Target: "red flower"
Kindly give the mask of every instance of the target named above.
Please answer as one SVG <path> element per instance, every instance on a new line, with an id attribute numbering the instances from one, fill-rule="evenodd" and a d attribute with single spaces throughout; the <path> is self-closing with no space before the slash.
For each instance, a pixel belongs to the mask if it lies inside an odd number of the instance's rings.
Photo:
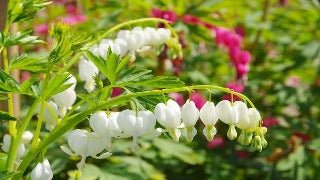
<path id="1" fill-rule="evenodd" d="M 263 120 L 262 126 L 267 127 L 269 127 L 279 125 L 279 122 L 277 118 L 273 117 L 265 117 Z"/>
<path id="2" fill-rule="evenodd" d="M 225 142 L 223 138 L 219 137 L 215 137 L 212 141 L 208 142 L 207 146 L 209 149 L 213 149 L 217 147 L 221 147 L 225 145 Z"/>
<path id="3" fill-rule="evenodd" d="M 167 10 L 169 11 L 163 11 L 159 9 L 155 8 L 152 8 L 152 15 L 155 17 L 164 19 L 168 21 L 173 24 L 174 23 L 177 21 L 177 16 L 175 12 L 173 11 Z"/>
<path id="4" fill-rule="evenodd" d="M 241 150 L 237 150 L 236 152 L 236 156 L 241 159 L 247 159 L 251 156 L 250 155 L 247 151 Z"/>
<path id="5" fill-rule="evenodd" d="M 184 15 L 183 18 L 182 17 L 184 23 L 197 25 L 201 25 L 203 24 L 202 20 L 195 16 L 191 15 Z"/>
<path id="6" fill-rule="evenodd" d="M 110 96 L 112 98 L 118 96 L 123 93 L 123 89 L 121 88 L 114 88 L 113 87 L 112 92 Z"/>
<path id="7" fill-rule="evenodd" d="M 297 131 L 292 134 L 296 136 L 299 138 L 304 142 L 306 142 L 312 139 L 311 138 L 309 135 L 308 135 L 304 133 Z"/>

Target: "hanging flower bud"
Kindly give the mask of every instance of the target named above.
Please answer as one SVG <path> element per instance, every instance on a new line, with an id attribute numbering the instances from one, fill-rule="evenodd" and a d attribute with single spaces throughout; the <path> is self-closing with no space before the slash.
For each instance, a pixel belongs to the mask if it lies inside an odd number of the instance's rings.
<path id="1" fill-rule="evenodd" d="M 69 88 L 53 96 L 52 97 L 57 104 L 58 105 L 61 117 L 63 117 L 68 109 L 70 109 L 74 103 L 76 99 L 76 92 L 74 90 Z"/>
<path id="2" fill-rule="evenodd" d="M 112 155 L 111 154 L 110 152 L 103 153 L 99 156 L 96 155 L 100 153 L 106 148 L 107 144 L 107 139 L 104 137 L 97 134 L 93 132 L 91 133 L 85 130 L 76 129 L 76 130 L 71 131 L 68 137 L 68 144 L 71 149 L 71 150 L 68 148 L 64 146 L 60 146 L 61 150 L 68 154 L 72 156 L 81 156 L 81 160 L 77 165 L 78 169 L 82 169 L 83 166 L 87 157 L 90 156 L 97 159 L 102 159 L 107 158 Z"/>
<path id="3" fill-rule="evenodd" d="M 4 152 L 8 153 L 9 151 L 10 146 L 11 142 L 11 136 L 9 134 L 5 134 L 3 138 L 3 142 L 1 148 Z M 26 150 L 25 151 L 25 147 L 23 143 L 20 143 L 18 148 L 17 159 L 21 159 L 24 155 Z"/>
<path id="4" fill-rule="evenodd" d="M 217 115 L 222 122 L 229 125 L 229 129 L 227 135 L 230 140 L 234 140 L 237 136 L 237 132 L 235 128 L 235 124 L 237 124 L 239 119 L 238 110 L 237 111 L 237 106 L 231 104 L 231 102 L 226 100 L 223 100 L 219 102 L 216 107 L 216 111 Z"/>
<path id="5" fill-rule="evenodd" d="M 22 136 L 21 143 L 25 144 L 25 145 L 29 143 L 32 139 L 33 138 L 33 134 L 29 131 L 25 131 Z"/>
<path id="6" fill-rule="evenodd" d="M 203 135 L 204 134 L 208 141 L 212 141 L 212 140 L 214 136 L 217 132 L 216 128 L 214 126 L 216 123 L 218 119 L 217 113 L 216 112 L 216 108 L 213 102 L 211 102 L 207 101 L 202 107 L 200 111 L 200 118 L 204 124 L 205 126 L 205 127 L 203 131 Z"/>
<path id="7" fill-rule="evenodd" d="M 177 128 L 180 126 L 181 122 L 181 113 L 179 105 L 174 101 L 172 100 L 168 100 L 166 104 L 162 103 L 157 104 L 154 111 L 155 116 L 159 123 L 166 128 L 166 129 L 170 134 L 175 141 L 179 141 L 181 134 L 180 130 Z"/>
<path id="8" fill-rule="evenodd" d="M 122 110 L 118 116 L 118 121 L 119 129 L 126 134 L 133 137 L 132 151 L 134 152 L 136 151 L 138 147 L 137 142 L 137 138 L 140 136 L 146 135 L 147 134 L 154 130 L 155 125 L 156 121 L 155 117 L 151 111 L 139 111 L 137 114 L 135 111 L 131 110 L 124 110 L 123 112 Z"/>
<path id="9" fill-rule="evenodd" d="M 185 126 L 183 133 L 183 134 L 186 138 L 188 142 L 191 142 L 196 134 L 197 132 L 196 128 L 194 127 L 196 123 L 199 118 L 199 111 L 193 101 L 187 100 L 187 101 L 183 106 L 181 110 L 181 117 L 183 122 Z"/>
<path id="10" fill-rule="evenodd" d="M 40 161 L 32 171 L 31 174 L 31 179 L 34 180 L 51 180 L 53 177 L 53 173 L 50 166 L 49 162 L 46 158 L 41 164 Z"/>
<path id="11" fill-rule="evenodd" d="M 93 77 L 100 72 L 93 62 L 89 61 L 88 61 L 83 57 L 81 55 L 80 59 L 79 66 L 79 74 L 80 80 L 85 81 L 85 88 L 89 93 L 93 91 L 95 87 L 95 82 Z"/>

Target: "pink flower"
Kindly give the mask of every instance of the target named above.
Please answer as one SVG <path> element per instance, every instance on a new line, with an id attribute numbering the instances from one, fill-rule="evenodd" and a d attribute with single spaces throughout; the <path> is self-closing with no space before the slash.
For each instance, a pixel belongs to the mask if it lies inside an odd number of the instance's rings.
<path id="1" fill-rule="evenodd" d="M 30 78 L 31 76 L 30 72 L 26 71 L 22 71 L 20 77 L 20 83 L 22 83 L 26 80 Z"/>
<path id="2" fill-rule="evenodd" d="M 241 49 L 239 47 L 235 46 L 234 46 L 230 48 L 229 51 L 229 56 L 232 61 L 232 62 L 237 63 L 239 60 L 239 56 L 241 52 Z"/>
<path id="3" fill-rule="evenodd" d="M 38 35 L 47 35 L 49 31 L 49 25 L 47 24 L 38 24 L 40 25 L 36 25 L 34 28 L 34 32 Z"/>
<path id="4" fill-rule="evenodd" d="M 178 93 L 171 93 L 170 92 L 169 97 L 173 98 L 181 107 L 185 102 L 185 100 L 182 94 Z"/>
<path id="5" fill-rule="evenodd" d="M 229 83 L 225 86 L 228 88 L 236 92 L 242 93 L 243 92 L 245 87 L 243 86 L 245 85 L 236 82 L 232 82 L 230 83 Z M 232 99 L 232 98 L 231 94 L 227 94 L 225 95 L 224 95 L 223 99 L 226 100 L 227 100 L 231 101 Z M 234 101 L 239 101 L 242 99 L 239 97 L 234 95 L 233 98 Z"/>
<path id="6" fill-rule="evenodd" d="M 236 65 L 237 76 L 239 79 L 248 74 L 249 70 L 249 67 L 247 65 L 243 64 L 239 64 L 241 63 L 237 64 Z"/>
<path id="7" fill-rule="evenodd" d="M 181 76 L 182 72 L 184 68 L 184 63 L 183 59 L 175 58 L 177 59 L 172 60 L 173 69 L 175 74 L 175 75 L 180 76 Z"/>
<path id="8" fill-rule="evenodd" d="M 223 147 L 225 144 L 225 142 L 223 138 L 219 137 L 215 137 L 212 141 L 208 142 L 207 146 L 209 149 L 213 149 L 219 147 Z"/>
<path id="9" fill-rule="evenodd" d="M 265 117 L 263 120 L 262 126 L 267 127 L 275 126 L 279 125 L 279 122 L 277 118 L 273 117 Z"/>
<path id="10" fill-rule="evenodd" d="M 319 88 L 320 86 L 320 79 L 319 77 L 316 81 L 316 84 Z"/>
<path id="11" fill-rule="evenodd" d="M 296 136 L 299 138 L 304 142 L 306 142 L 312 139 L 311 138 L 309 135 L 308 135 L 304 133 L 297 131 L 292 134 Z"/>
<path id="12" fill-rule="evenodd" d="M 203 24 L 202 20 L 195 16 L 191 15 L 184 15 L 182 18 L 183 22 L 187 24 L 190 24 L 199 25 Z"/>
<path id="13" fill-rule="evenodd" d="M 290 87 L 297 88 L 300 84 L 300 78 L 299 77 L 294 75 L 295 76 L 290 76 L 290 77 L 286 79 L 285 84 L 286 85 Z"/>
<path id="14" fill-rule="evenodd" d="M 169 11 L 163 11 L 159 9 L 155 8 L 152 8 L 152 13 L 154 17 L 161 18 L 166 20 L 173 24 L 174 23 L 176 22 L 178 17 L 177 16 L 175 12 L 173 11 L 167 10 Z"/>
<path id="15" fill-rule="evenodd" d="M 251 54 L 247 51 L 241 51 L 241 53 L 239 55 L 239 61 L 244 64 L 246 64 L 250 62 L 251 60 Z"/>
<path id="16" fill-rule="evenodd" d="M 112 98 L 118 96 L 123 93 L 123 89 L 121 88 L 116 88 L 118 87 L 114 88 L 113 87 L 112 92 L 110 96 Z"/>
<path id="17" fill-rule="evenodd" d="M 250 155 L 247 151 L 241 150 L 237 150 L 236 152 L 236 156 L 241 159 L 247 159 L 251 156 Z"/>
<path id="18" fill-rule="evenodd" d="M 246 32 L 244 26 L 239 25 L 234 28 L 235 33 L 241 36 L 242 37 L 246 36 Z"/>
<path id="19" fill-rule="evenodd" d="M 196 107 L 200 110 L 205 103 L 206 103 L 206 99 L 203 95 L 198 92 L 193 92 L 191 95 L 190 99 L 195 103 Z"/>
<path id="20" fill-rule="evenodd" d="M 230 82 L 232 83 L 229 83 L 225 86 L 228 88 L 236 92 L 242 93 L 243 92 L 245 87 L 244 86 L 243 84 L 235 82 Z"/>
<path id="21" fill-rule="evenodd" d="M 66 6 L 66 11 L 68 14 L 75 15 L 77 14 L 77 9 L 75 5 L 71 4 L 70 4 Z"/>
<path id="22" fill-rule="evenodd" d="M 61 19 L 63 23 L 64 23 L 72 25 L 77 25 L 75 24 L 81 23 L 86 21 L 86 16 L 81 14 L 77 14 L 79 15 L 74 15 L 66 17 L 65 17 Z"/>

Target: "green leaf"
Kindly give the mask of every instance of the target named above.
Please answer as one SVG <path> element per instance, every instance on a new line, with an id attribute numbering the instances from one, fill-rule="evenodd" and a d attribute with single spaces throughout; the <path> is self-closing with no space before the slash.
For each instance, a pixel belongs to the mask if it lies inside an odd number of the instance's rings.
<path id="1" fill-rule="evenodd" d="M 16 175 L 17 173 L 18 175 L 18 172 L 14 172 L 4 171 L 0 171 L 0 179 L 3 180 L 8 179 Z"/>
<path id="2" fill-rule="evenodd" d="M 120 59 L 119 56 L 113 53 L 112 52 L 110 48 L 108 50 L 107 56 L 105 61 L 101 56 L 96 56 L 88 50 L 86 53 L 88 57 L 97 67 L 100 71 L 111 83 L 112 84 L 114 83 L 118 74 L 117 71 L 118 64 Z"/>
<path id="3" fill-rule="evenodd" d="M 61 92 L 69 88 L 73 84 L 62 84 L 65 82 L 70 78 L 69 73 L 64 73 L 62 74 L 58 74 L 53 77 L 49 82 L 48 85 L 48 89 L 46 93 L 46 97 L 52 97 L 52 96 Z"/>
<path id="4" fill-rule="evenodd" d="M 0 69 L 0 93 L 13 92 L 19 93 L 20 91 L 19 83 L 11 76 L 5 72 Z"/>
<path id="5" fill-rule="evenodd" d="M 28 32 L 20 32 L 9 34 L 9 36 L 5 37 L 2 37 L 3 45 L 5 47 L 13 46 L 18 45 L 33 44 L 46 43 L 43 41 L 38 39 L 38 36 L 34 36 L 28 35 L 32 32 L 30 31 L 26 31 Z M 3 36 L 3 34 L 1 35 Z"/>
<path id="6" fill-rule="evenodd" d="M 137 81 L 151 77 L 150 76 L 150 74 L 151 70 L 147 70 L 143 69 L 139 70 L 136 70 L 136 67 L 132 67 L 123 74 L 121 79 L 119 79 L 116 83 L 117 85 L 121 85 L 124 86 L 128 84 L 132 83 L 132 81 Z"/>
<path id="7" fill-rule="evenodd" d="M 117 74 L 119 74 L 123 68 L 127 65 L 131 57 L 129 56 L 127 56 L 121 60 L 117 68 L 116 73 Z"/>
<path id="8" fill-rule="evenodd" d="M 26 70 L 34 72 L 41 72 L 45 71 L 46 67 L 46 63 L 44 62 L 43 62 L 41 58 L 34 58 L 30 57 L 25 54 L 20 56 L 14 55 L 12 58 L 10 62 L 9 67 L 10 70 L 19 69 Z"/>
<path id="9" fill-rule="evenodd" d="M 16 118 L 10 115 L 9 114 L 8 112 L 0 111 L 0 120 L 16 120 Z"/>
<path id="10" fill-rule="evenodd" d="M 156 77 L 149 79 L 137 82 L 135 83 L 138 85 L 140 85 L 149 87 L 158 88 L 171 88 L 180 87 L 184 85 L 184 82 L 180 81 L 179 79 L 175 77 L 171 77 L 159 76 L 160 77 Z"/>
<path id="11" fill-rule="evenodd" d="M 179 159 L 188 164 L 194 165 L 197 164 L 201 164 L 204 162 L 205 158 L 198 152 L 194 152 L 192 148 L 188 147 L 188 146 L 181 143 L 174 142 L 171 140 L 157 138 L 153 140 L 153 143 L 161 152 L 166 154 L 166 155 L 174 157 Z"/>

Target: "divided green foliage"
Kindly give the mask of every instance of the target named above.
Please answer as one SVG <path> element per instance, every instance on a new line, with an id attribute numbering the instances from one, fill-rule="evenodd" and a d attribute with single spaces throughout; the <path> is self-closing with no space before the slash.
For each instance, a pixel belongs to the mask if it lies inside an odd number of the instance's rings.
<path id="1" fill-rule="evenodd" d="M 52 2 L 45 0 L 10 0 L 9 2 L 7 18 L 7 21 L 11 23 L 17 22 L 21 22 L 34 18 L 36 12 L 44 8 L 49 4 Z"/>
<path id="2" fill-rule="evenodd" d="M 52 96 L 61 92 L 69 88 L 73 84 L 62 84 L 65 82 L 70 78 L 69 73 L 65 73 L 63 74 L 59 74 L 55 75 L 49 82 L 48 85 L 47 93 L 46 91 L 45 97 L 52 97 Z"/>
<path id="3" fill-rule="evenodd" d="M 16 120 L 16 118 L 10 115 L 9 114 L 8 112 L 0 111 L 0 120 Z"/>
<path id="4" fill-rule="evenodd" d="M 9 70 L 19 69 L 20 70 L 26 70 L 34 72 L 44 72 L 46 69 L 46 62 L 42 61 L 42 59 L 40 58 L 36 58 L 30 57 L 25 54 L 18 56 L 16 53 L 11 59 L 9 66 Z"/>
<path id="5" fill-rule="evenodd" d="M 64 61 L 68 61 L 66 60 L 75 52 L 80 51 L 80 50 L 89 40 L 89 39 L 85 34 L 76 32 L 72 30 L 70 25 L 66 24 L 59 23 L 57 24 L 51 28 L 50 33 L 53 39 L 53 42 L 52 49 L 49 55 L 48 60 L 51 65 Z"/>
<path id="6" fill-rule="evenodd" d="M 96 56 L 88 50 L 86 53 L 88 57 L 97 67 L 106 78 L 113 84 L 116 79 L 117 75 L 121 70 L 121 66 L 119 70 L 118 68 L 119 62 L 120 61 L 120 57 L 112 52 L 110 48 L 109 47 L 106 58 L 105 60 L 104 58 L 99 56 Z M 126 65 L 123 63 L 121 64 L 122 68 Z M 125 62 L 127 62 L 126 60 Z"/>
<path id="7" fill-rule="evenodd" d="M 38 36 L 32 36 L 30 35 L 31 31 L 28 31 L 24 32 L 18 32 L 10 34 L 6 36 L 4 33 L 0 32 L 0 44 L 5 47 L 20 45 L 32 44 L 36 44 L 45 43 L 44 41 L 38 39 Z"/>
<path id="8" fill-rule="evenodd" d="M 151 74 L 152 70 L 141 69 L 137 70 L 136 67 L 130 67 L 132 68 L 128 69 L 116 83 L 117 85 L 122 86 L 130 86 L 135 85 L 153 88 L 169 88 L 180 87 L 184 85 L 184 82 L 175 77 L 157 76 L 153 76 L 155 75 Z"/>
<path id="9" fill-rule="evenodd" d="M 10 75 L 5 72 L 4 71 L 0 69 L 0 93 L 14 92 L 19 93 L 20 91 L 19 83 Z"/>

